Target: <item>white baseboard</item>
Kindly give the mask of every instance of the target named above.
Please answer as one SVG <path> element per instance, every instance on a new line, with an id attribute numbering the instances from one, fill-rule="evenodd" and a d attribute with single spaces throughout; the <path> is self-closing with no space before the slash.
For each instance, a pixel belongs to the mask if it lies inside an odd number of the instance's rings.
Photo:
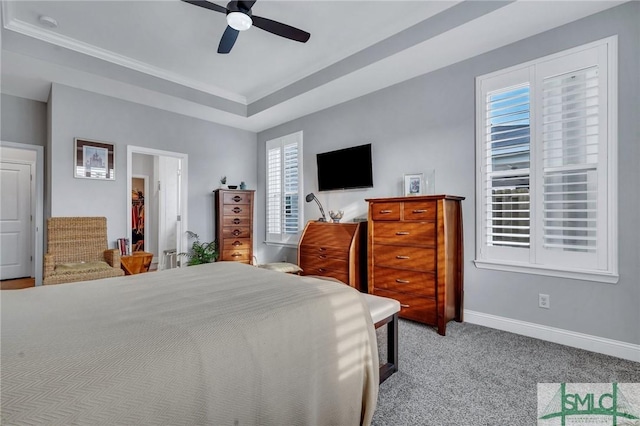
<path id="1" fill-rule="evenodd" d="M 463 310 L 464 321 L 470 323 L 539 339 L 573 347 L 613 356 L 633 361 L 640 362 L 640 345 L 613 340 L 590 335 L 508 318 L 467 310 Z"/>

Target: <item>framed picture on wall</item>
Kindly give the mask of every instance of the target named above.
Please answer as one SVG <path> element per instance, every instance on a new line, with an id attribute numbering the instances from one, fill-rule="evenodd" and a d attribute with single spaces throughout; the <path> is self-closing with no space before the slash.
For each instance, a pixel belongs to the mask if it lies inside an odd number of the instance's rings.
<path id="1" fill-rule="evenodd" d="M 424 191 L 423 184 L 423 176 L 422 172 L 417 174 L 404 174 L 404 196 L 411 196 L 422 195 Z"/>
<path id="2" fill-rule="evenodd" d="M 84 139 L 79 138 L 75 138 L 74 143 L 74 177 L 79 178 L 83 178 L 109 180 L 115 180 L 115 146 L 112 144 Z"/>

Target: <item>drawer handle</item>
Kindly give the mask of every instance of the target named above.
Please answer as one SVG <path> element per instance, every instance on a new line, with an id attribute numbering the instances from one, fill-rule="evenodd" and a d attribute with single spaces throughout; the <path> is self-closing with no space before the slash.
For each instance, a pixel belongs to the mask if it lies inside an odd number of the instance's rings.
<path id="1" fill-rule="evenodd" d="M 425 209 L 417 209 L 412 211 L 415 214 L 425 213 L 428 211 Z"/>
<path id="2" fill-rule="evenodd" d="M 239 257 L 243 255 L 240 253 L 234 253 L 230 256 L 235 257 Z"/>
<path id="3" fill-rule="evenodd" d="M 236 229 L 232 232 L 234 236 L 238 236 L 243 232 L 240 230 Z"/>
<path id="4" fill-rule="evenodd" d="M 233 221 L 234 224 L 240 224 L 241 220 L 238 218 L 234 218 Z"/>
<path id="5" fill-rule="evenodd" d="M 411 258 L 408 256 L 397 255 L 396 258 L 397 259 L 406 260 Z"/>
<path id="6" fill-rule="evenodd" d="M 408 280 L 398 279 L 394 280 L 398 283 L 403 284 L 407 284 L 411 282 Z"/>
<path id="7" fill-rule="evenodd" d="M 380 212 L 378 213 L 383 214 L 388 214 L 393 212 L 393 210 L 380 210 Z"/>
<path id="8" fill-rule="evenodd" d="M 411 306 L 407 304 L 401 304 L 399 305 L 403 308 L 408 308 Z"/>
<path id="9" fill-rule="evenodd" d="M 319 267 L 318 272 L 323 273 L 326 271 L 324 268 L 320 268 Z"/>
<path id="10" fill-rule="evenodd" d="M 409 232 L 404 231 L 402 232 L 396 232 L 396 235 L 402 236 L 403 235 L 408 235 L 411 233 Z"/>
<path id="11" fill-rule="evenodd" d="M 242 212 L 242 209 L 241 208 L 236 206 L 237 207 L 234 207 L 232 211 L 237 214 L 238 213 Z"/>
<path id="12" fill-rule="evenodd" d="M 242 242 L 236 240 L 236 241 L 233 242 L 232 245 L 238 247 L 236 246 L 241 246 L 242 244 Z"/>
<path id="13" fill-rule="evenodd" d="M 318 250 L 322 251 L 326 251 L 327 249 L 323 247 L 319 247 Z"/>
<path id="14" fill-rule="evenodd" d="M 243 198 L 237 195 L 233 197 L 233 201 L 238 202 L 240 202 L 242 199 Z"/>
<path id="15" fill-rule="evenodd" d="M 318 258 L 323 259 L 325 259 L 327 256 L 323 254 L 324 255 L 318 255 Z"/>

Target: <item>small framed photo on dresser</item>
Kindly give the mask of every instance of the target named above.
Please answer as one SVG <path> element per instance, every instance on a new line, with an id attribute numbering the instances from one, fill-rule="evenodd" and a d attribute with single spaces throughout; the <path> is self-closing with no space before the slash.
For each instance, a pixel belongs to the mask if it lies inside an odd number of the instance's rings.
<path id="1" fill-rule="evenodd" d="M 415 196 L 424 194 L 423 181 L 424 181 L 422 173 L 416 173 L 412 174 L 404 174 L 404 196 Z"/>

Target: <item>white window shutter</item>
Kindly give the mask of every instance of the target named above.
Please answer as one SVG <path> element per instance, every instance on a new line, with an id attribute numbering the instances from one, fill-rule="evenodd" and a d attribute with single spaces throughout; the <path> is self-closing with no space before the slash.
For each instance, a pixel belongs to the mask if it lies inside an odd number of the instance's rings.
<path id="1" fill-rule="evenodd" d="M 606 88 L 606 80 L 602 80 L 599 48 L 593 48 L 540 64 L 536 69 L 539 101 L 538 110 L 540 119 L 537 130 L 539 141 L 537 171 L 539 175 L 537 205 L 539 213 L 537 221 L 539 229 L 537 262 L 549 265 L 569 265 L 574 268 L 597 269 L 606 268 L 607 232 L 607 210 L 606 199 L 603 195 L 607 193 L 607 131 L 603 132 L 602 125 L 607 121 Z"/>
<path id="2" fill-rule="evenodd" d="M 267 216 L 266 220 L 267 224 L 267 233 L 278 235 L 282 233 L 281 225 L 282 183 L 282 154 L 280 146 L 267 149 L 267 182 L 266 186 L 267 194 L 267 209 L 266 207 Z"/>
<path id="3" fill-rule="evenodd" d="M 617 282 L 617 181 L 616 172 L 617 40 L 615 36 L 477 78 L 476 94 L 477 128 L 477 167 L 480 175 L 477 184 L 477 265 L 481 267 L 610 282 Z"/>
<path id="4" fill-rule="evenodd" d="M 300 201 L 302 197 L 302 131 L 285 137 L 268 141 L 266 145 L 267 157 L 266 173 L 267 189 L 266 223 L 267 233 L 266 238 L 267 242 L 284 243 L 292 244 L 297 242 L 302 226 L 302 218 L 300 206 Z"/>
<path id="5" fill-rule="evenodd" d="M 525 84 L 498 91 L 488 93 L 486 97 L 486 107 L 487 113 L 485 138 L 486 142 L 486 185 L 487 189 L 485 203 L 487 219 L 487 245 L 492 246 L 515 247 L 529 247 L 530 223 L 529 171 L 530 163 L 530 117 L 529 84 Z"/>

